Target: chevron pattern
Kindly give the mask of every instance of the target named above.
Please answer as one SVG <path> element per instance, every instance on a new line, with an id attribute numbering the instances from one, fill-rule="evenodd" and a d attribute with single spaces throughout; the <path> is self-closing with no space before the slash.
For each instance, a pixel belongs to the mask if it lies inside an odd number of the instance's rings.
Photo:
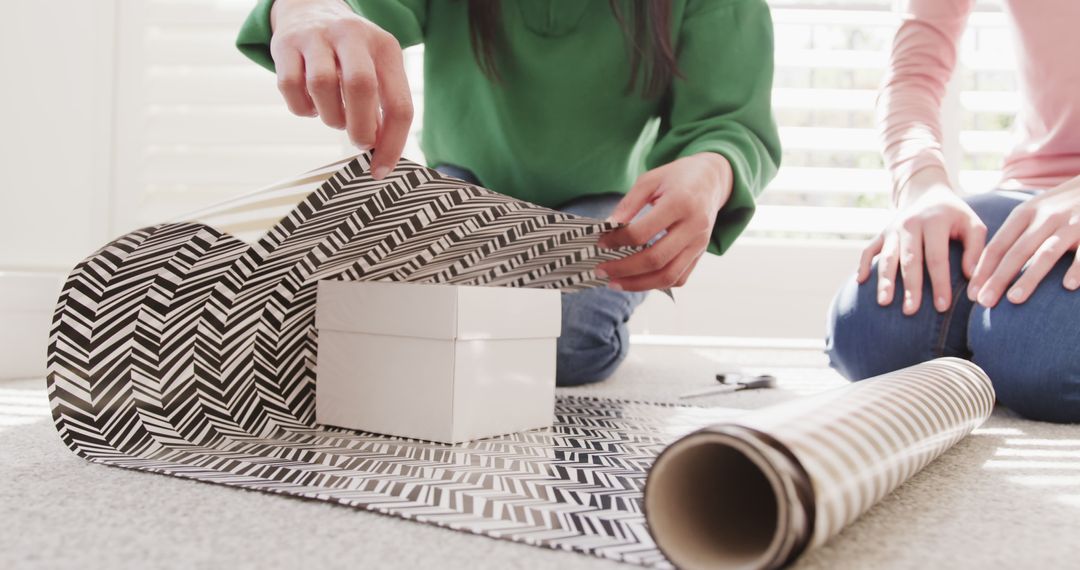
<path id="1" fill-rule="evenodd" d="M 610 225 L 545 209 L 460 182 L 405 160 L 385 181 L 370 178 L 368 155 L 201 213 L 197 220 L 163 224 L 132 232 L 109 243 L 73 269 L 58 301 L 50 338 L 47 382 L 53 417 L 61 439 L 75 453 L 93 462 L 257 490 L 325 500 L 471 532 L 646 564 L 663 562 L 644 527 L 640 504 L 646 467 L 683 416 L 668 408 L 583 399 L 560 399 L 557 427 L 455 447 L 319 428 L 314 425 L 315 295 L 317 280 L 379 280 L 476 285 L 576 289 L 601 284 L 591 270 L 597 263 L 631 254 L 633 249 L 600 250 L 595 242 Z"/>

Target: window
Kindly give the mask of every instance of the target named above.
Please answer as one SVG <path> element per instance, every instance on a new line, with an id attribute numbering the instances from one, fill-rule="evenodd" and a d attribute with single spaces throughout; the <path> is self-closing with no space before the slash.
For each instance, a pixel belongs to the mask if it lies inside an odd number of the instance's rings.
<path id="1" fill-rule="evenodd" d="M 891 181 L 883 168 L 874 116 L 875 100 L 899 20 L 889 0 L 854 2 L 819 0 L 773 0 L 772 4 L 776 39 L 775 109 L 781 129 L 784 152 L 782 170 L 764 195 L 749 235 L 866 238 L 878 232 L 889 219 Z M 1004 151 L 1009 147 L 1008 127 L 1017 104 L 1011 56 L 1011 39 L 999 3 L 980 3 L 969 21 L 969 30 L 960 49 L 960 65 L 942 115 L 949 165 L 966 191 L 988 190 L 994 184 Z"/>
<path id="2" fill-rule="evenodd" d="M 314 120 L 290 116 L 277 90 L 274 75 L 246 60 L 234 47 L 236 31 L 254 2 L 241 0 L 131 0 L 118 3 L 115 171 L 117 189 L 115 233 L 166 220 L 325 164 L 350 152 L 345 136 Z"/>
<path id="3" fill-rule="evenodd" d="M 120 3 L 121 53 L 118 94 L 125 109 L 118 138 L 121 191 L 134 199 L 121 219 L 130 226 L 159 221 L 320 164 L 350 152 L 346 138 L 315 121 L 290 116 L 276 91 L 273 75 L 249 63 L 232 46 L 236 31 L 252 2 L 242 0 L 153 0 Z M 874 102 L 898 20 L 889 1 L 773 0 L 777 62 L 774 103 L 784 146 L 783 168 L 764 195 L 749 236 L 863 238 L 879 230 L 888 218 L 889 180 L 882 167 L 874 118 Z M 951 147 L 948 152 L 963 188 L 975 191 L 991 187 L 1009 138 L 1008 130 L 1016 103 L 1009 34 L 998 3 L 982 3 L 973 16 L 962 49 L 962 66 L 955 82 L 960 97 L 948 100 L 944 117 Z M 406 63 L 416 97 L 417 121 L 406 155 L 419 160 L 418 131 L 423 112 L 422 45 L 407 50 Z"/>

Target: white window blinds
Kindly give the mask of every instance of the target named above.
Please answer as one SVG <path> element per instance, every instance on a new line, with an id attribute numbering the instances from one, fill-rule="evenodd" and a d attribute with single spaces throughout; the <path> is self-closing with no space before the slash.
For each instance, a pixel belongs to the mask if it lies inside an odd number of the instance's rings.
<path id="1" fill-rule="evenodd" d="M 166 219 L 313 167 L 351 152 L 345 136 L 315 120 L 290 116 L 277 91 L 273 75 L 246 60 L 233 47 L 236 31 L 253 2 L 244 0 L 121 0 L 119 4 L 115 148 L 116 232 Z M 749 234 L 761 237 L 862 239 L 878 231 L 888 218 L 889 180 L 882 168 L 873 116 L 874 101 L 898 19 L 889 0 L 846 2 L 823 0 L 773 0 L 777 63 L 774 102 L 784 145 L 783 169 L 763 196 Z M 965 190 L 984 191 L 993 184 L 1001 157 L 1009 145 L 1008 128 L 1017 103 L 1010 53 L 1011 39 L 998 3 L 980 3 L 963 44 L 956 92 L 944 108 L 948 157 Z M 423 108 L 422 47 L 410 49 L 406 58 L 416 101 L 418 130 Z M 421 159 L 415 132 L 405 155 Z"/>

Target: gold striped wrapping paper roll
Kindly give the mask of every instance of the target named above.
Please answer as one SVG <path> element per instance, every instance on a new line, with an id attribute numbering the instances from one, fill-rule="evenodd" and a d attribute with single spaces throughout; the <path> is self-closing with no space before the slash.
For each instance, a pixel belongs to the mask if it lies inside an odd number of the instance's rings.
<path id="1" fill-rule="evenodd" d="M 651 535 L 671 562 L 681 568 L 778 568 L 791 562 L 807 549 L 821 545 L 987 419 L 996 399 L 987 374 L 968 360 L 941 358 L 814 396 L 746 413 L 730 422 L 710 426 L 679 439 L 660 454 L 650 472 L 645 491 L 645 509 Z"/>

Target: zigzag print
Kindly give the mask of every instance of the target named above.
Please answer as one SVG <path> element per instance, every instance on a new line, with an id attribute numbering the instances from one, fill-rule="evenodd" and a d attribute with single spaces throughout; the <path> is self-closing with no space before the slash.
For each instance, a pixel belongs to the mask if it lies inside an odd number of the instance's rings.
<path id="1" fill-rule="evenodd" d="M 649 428 L 673 413 L 667 408 L 573 399 L 559 400 L 557 427 L 455 447 L 319 428 L 314 425 L 315 296 L 317 280 L 381 280 L 476 285 L 576 289 L 601 284 L 591 270 L 597 263 L 631 254 L 633 249 L 600 250 L 595 242 L 613 226 L 520 202 L 405 161 L 383 182 L 368 174 L 369 156 L 363 155 L 345 164 L 313 191 L 300 196 L 292 210 L 252 243 L 198 221 L 162 224 L 123 235 L 81 262 L 69 275 L 55 311 L 48 356 L 48 391 L 58 435 L 71 450 L 90 461 L 258 490 L 319 499 L 492 536 L 646 564 L 663 563 L 646 531 L 640 503 L 647 467 L 663 444 L 680 434 Z M 244 220 L 265 220 L 291 190 L 275 187 L 266 193 L 204 214 L 246 228 Z"/>

